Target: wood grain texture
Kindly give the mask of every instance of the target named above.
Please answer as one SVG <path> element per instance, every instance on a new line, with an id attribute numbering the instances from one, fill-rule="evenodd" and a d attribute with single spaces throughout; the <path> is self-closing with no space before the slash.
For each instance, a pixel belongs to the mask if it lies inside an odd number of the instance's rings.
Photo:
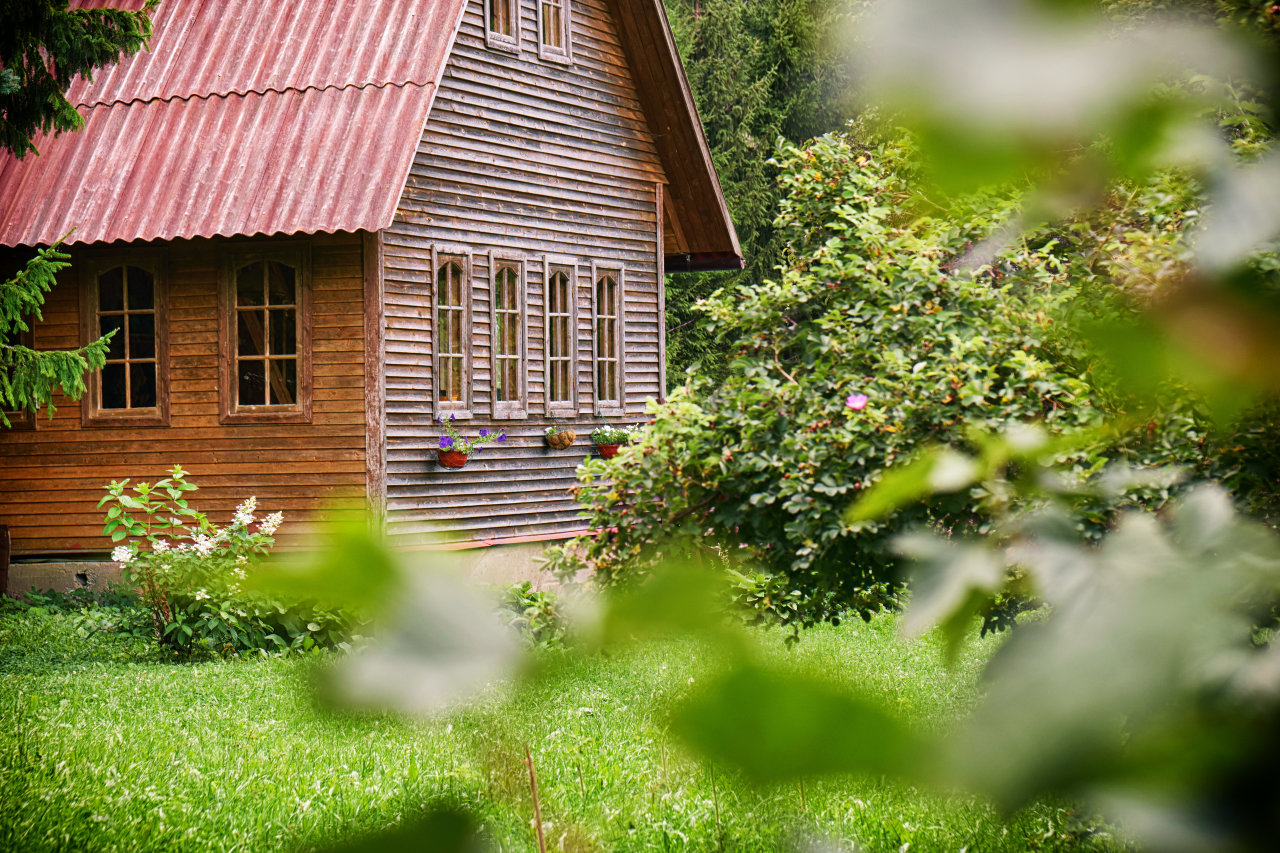
<path id="1" fill-rule="evenodd" d="M 110 549 L 96 504 L 107 481 L 130 478 L 136 482 L 160 479 L 173 464 L 181 464 L 200 488 L 192 502 L 219 524 L 227 523 L 237 503 L 256 494 L 261 512 L 284 511 L 287 516 L 282 538 L 286 544 L 305 528 L 304 519 L 329 502 L 363 500 L 367 481 L 363 252 L 359 235 L 341 234 L 304 238 L 311 251 L 314 373 L 311 424 L 219 424 L 219 366 L 218 269 L 229 248 L 272 244 L 272 239 L 176 241 L 159 246 L 167 255 L 169 370 L 169 427 L 83 426 L 78 404 L 59 397 L 52 421 L 42 414 L 33 431 L 0 432 L 0 523 L 12 527 L 14 554 L 100 552 Z M 76 265 L 83 250 L 73 247 L 73 267 L 51 294 L 33 338 L 38 349 L 63 349 L 78 346 L 80 335 Z"/>
<path id="2" fill-rule="evenodd" d="M 611 0 L 577 0 L 572 5 L 572 64 L 538 57 L 536 0 L 519 0 L 521 51 L 486 49 L 482 1 L 473 0 L 465 14 L 392 226 L 385 233 L 387 512 L 393 537 L 405 544 L 427 536 L 478 543 L 524 536 L 544 536 L 581 530 L 584 525 L 570 493 L 578 463 L 594 452 L 587 437 L 596 424 L 643 421 L 645 400 L 663 395 L 662 334 L 658 186 L 667 179 L 623 46 Z M 487 446 L 461 470 L 442 470 L 434 459 L 440 432 L 431 419 L 441 411 L 433 401 L 432 252 L 469 251 L 471 260 L 471 400 L 463 435 L 475 435 L 480 428 L 507 430 L 507 442 Z M 525 273 L 525 417 L 501 418 L 492 390 L 492 258 L 522 263 Z M 591 365 L 593 268 L 621 271 L 625 408 L 610 418 L 596 418 Z M 573 273 L 576 405 L 551 407 L 547 399 L 546 276 L 551 265 Z M 551 422 L 577 430 L 577 443 L 565 451 L 546 447 L 542 429 Z"/>

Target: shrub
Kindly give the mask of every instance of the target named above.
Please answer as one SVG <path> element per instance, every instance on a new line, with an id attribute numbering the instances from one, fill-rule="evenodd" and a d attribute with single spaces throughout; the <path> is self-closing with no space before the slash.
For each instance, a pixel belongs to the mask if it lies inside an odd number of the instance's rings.
<path id="1" fill-rule="evenodd" d="M 777 225 L 790 246 L 779 279 L 714 295 L 704 307 L 736 356 L 724 382 L 691 381 L 659 408 L 638 449 L 606 465 L 590 460 L 581 469 L 577 496 L 589 514 L 593 534 L 550 553 L 550 566 L 566 576 L 590 566 L 604 586 L 644 573 L 659 557 L 703 553 L 710 544 L 760 573 L 742 572 L 742 593 L 761 613 L 788 623 L 808 624 L 852 610 L 865 616 L 897 599 L 896 559 L 887 544 L 900 531 L 922 523 L 947 531 L 985 531 L 999 497 L 968 489 L 906 506 L 891 516 L 855 523 L 843 515 L 856 495 L 926 444 L 968 446 L 970 434 L 999 432 L 1011 424 L 1037 423 L 1052 434 L 1094 430 L 1113 412 L 1114 397 L 1098 391 L 1085 350 L 1055 320 L 1078 295 L 1066 271 L 1075 250 L 1046 228 L 979 264 L 967 259 L 1018 210 L 1017 193 L 982 192 L 940 209 L 919 191 L 910 142 L 900 138 L 868 143 L 849 135 L 829 135 L 803 148 L 784 144 L 779 155 L 785 198 Z M 1185 417 L 1149 443 L 1145 428 L 1067 460 L 1080 478 L 1103 466 L 1112 451 L 1139 461 L 1147 455 L 1163 460 L 1197 450 L 1195 418 Z M 1087 513 L 1092 536 L 1106 530 L 1113 507 L 1099 505 Z"/>
<path id="2" fill-rule="evenodd" d="M 260 521 L 255 517 L 256 501 L 252 496 L 239 505 L 230 524 L 220 529 L 209 522 L 207 516 L 191 507 L 186 497 L 198 488 L 187 480 L 181 466 L 174 466 L 169 477 L 152 484 L 140 483 L 127 494 L 128 480 L 110 483 L 98 507 L 107 506 L 105 533 L 118 543 L 111 557 L 122 564 L 123 579 L 135 588 L 151 614 L 155 642 L 184 656 L 196 654 L 229 654 L 251 650 L 310 650 L 342 643 L 354 627 L 351 615 L 309 602 L 288 602 L 248 588 L 245 581 L 274 545 L 273 536 L 282 521 L 282 513 L 273 513 Z"/>

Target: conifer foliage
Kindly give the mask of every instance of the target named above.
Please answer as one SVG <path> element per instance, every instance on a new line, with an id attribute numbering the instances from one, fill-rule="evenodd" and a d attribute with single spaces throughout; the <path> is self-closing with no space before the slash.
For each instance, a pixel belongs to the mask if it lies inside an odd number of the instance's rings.
<path id="1" fill-rule="evenodd" d="M 82 348 L 71 351 L 38 351 L 18 343 L 21 333 L 29 332 L 31 321 L 42 319 L 40 309 L 45 296 L 55 283 L 58 271 L 69 266 L 68 257 L 57 244 L 38 252 L 15 277 L 0 283 L 0 425 L 7 428 L 11 425 L 3 412 L 51 407 L 52 397 L 59 389 L 74 400 L 85 392 L 85 373 L 103 367 L 110 340 L 115 330 Z"/>
<path id="2" fill-rule="evenodd" d="M 141 10 L 133 11 L 106 8 L 90 9 L 69 9 L 69 0 L 0 0 L 0 121 L 0 146 L 22 158 L 28 153 L 38 153 L 32 138 L 39 132 L 76 130 L 83 126 L 83 119 L 63 95 L 78 75 L 92 79 L 93 69 L 117 62 L 123 55 L 131 55 L 146 45 L 152 33 L 151 14 L 159 0 L 149 0 Z"/>

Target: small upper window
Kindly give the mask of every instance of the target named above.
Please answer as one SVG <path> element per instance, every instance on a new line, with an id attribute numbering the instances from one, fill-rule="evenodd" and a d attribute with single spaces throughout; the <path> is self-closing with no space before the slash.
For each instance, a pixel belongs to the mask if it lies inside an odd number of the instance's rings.
<path id="1" fill-rule="evenodd" d="M 168 420 L 167 371 L 164 295 L 158 260 L 151 256 L 135 256 L 122 263 L 112 258 L 87 266 L 82 288 L 85 310 L 82 319 L 82 336 L 86 344 L 112 332 L 104 366 L 90 377 L 87 392 L 82 400 L 82 422 L 87 426 L 125 424 L 137 426 L 166 425 Z"/>
<path id="2" fill-rule="evenodd" d="M 524 418 L 527 414 L 525 403 L 525 306 L 522 265 L 516 262 L 491 260 L 493 273 L 491 311 L 491 381 L 493 406 L 492 413 L 494 418 Z"/>
<path id="3" fill-rule="evenodd" d="M 519 51 L 519 19 L 518 0 L 485 0 L 486 46 Z"/>
<path id="4" fill-rule="evenodd" d="M 229 261 L 223 286 L 224 311 L 221 320 L 224 368 L 221 392 L 223 422 L 310 422 L 311 412 L 310 377 L 311 369 L 309 306 L 309 283 L 302 249 L 269 251 L 247 251 L 234 254 Z"/>
<path id="5" fill-rule="evenodd" d="M 538 0 L 538 16 L 539 54 L 541 58 L 565 62 L 571 61 L 570 38 L 570 0 Z"/>

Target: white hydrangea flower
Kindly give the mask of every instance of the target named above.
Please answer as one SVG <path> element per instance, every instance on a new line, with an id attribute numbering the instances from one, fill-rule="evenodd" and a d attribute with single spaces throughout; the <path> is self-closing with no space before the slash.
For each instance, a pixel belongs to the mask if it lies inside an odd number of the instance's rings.
<path id="1" fill-rule="evenodd" d="M 256 496 L 251 496 L 238 506 L 232 522 L 243 526 L 248 526 L 254 522 L 254 512 L 256 508 Z"/>
<path id="2" fill-rule="evenodd" d="M 193 538 L 192 546 L 200 555 L 205 556 L 209 555 L 213 550 L 215 546 L 215 540 L 204 534 L 196 534 Z"/>
<path id="3" fill-rule="evenodd" d="M 277 512 L 267 516 L 259 526 L 258 532 L 264 535 L 270 536 L 274 534 L 279 527 L 283 520 L 283 512 Z"/>
<path id="4" fill-rule="evenodd" d="M 206 590 L 201 589 L 196 592 L 195 597 L 196 600 L 207 600 L 211 597 Z"/>
<path id="5" fill-rule="evenodd" d="M 164 540 L 156 540 L 153 544 L 152 549 L 155 554 L 164 554 L 170 550 L 170 545 Z"/>
<path id="6" fill-rule="evenodd" d="M 125 545 L 121 545 L 113 549 L 111 556 L 112 561 L 123 564 L 127 564 L 133 561 L 135 555 L 132 547 Z"/>

